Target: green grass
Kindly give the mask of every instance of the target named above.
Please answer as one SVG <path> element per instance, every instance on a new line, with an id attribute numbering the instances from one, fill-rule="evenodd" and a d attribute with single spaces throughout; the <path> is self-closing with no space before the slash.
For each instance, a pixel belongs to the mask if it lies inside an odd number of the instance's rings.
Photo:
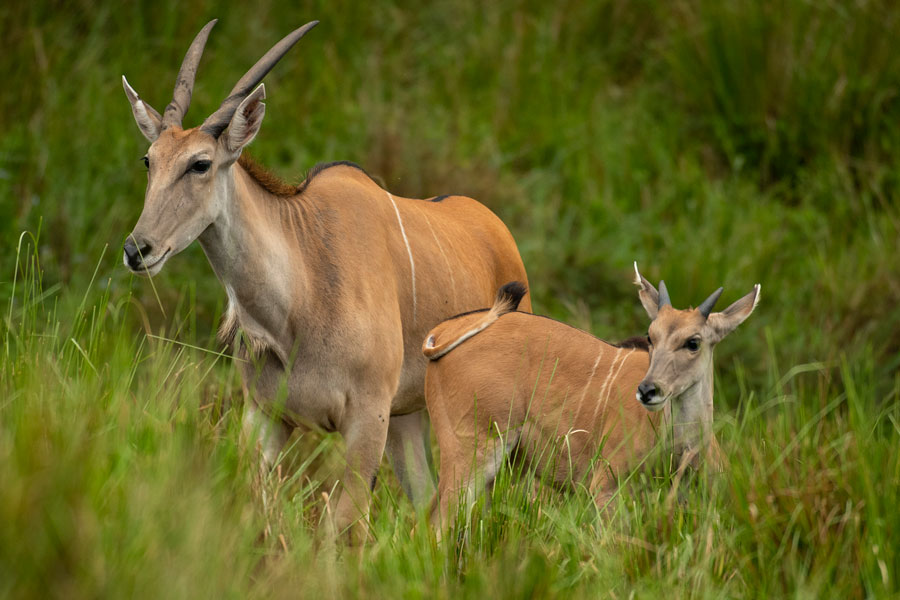
<path id="1" fill-rule="evenodd" d="M 276 0 L 248 5 L 158 3 L 128 7 L 9 2 L 0 6 L 4 46 L 0 100 L 0 550 L 0 596 L 294 597 L 298 595 L 523 596 L 858 597 L 897 595 L 900 486 L 900 300 L 898 178 L 900 171 L 900 11 L 892 2 L 635 2 L 453 4 L 311 2 L 302 7 Z M 413 196 L 463 192 L 484 201 L 510 225 L 526 262 L 536 309 L 612 339 L 640 333 L 647 323 L 630 282 L 631 260 L 652 280 L 665 277 L 676 305 L 695 304 L 723 284 L 726 304 L 762 282 L 761 305 L 717 352 L 717 425 L 729 461 L 726 475 L 685 481 L 673 492 L 670 474 L 638 474 L 621 490 L 608 523 L 597 516 L 587 493 L 562 494 L 502 472 L 490 508 L 481 507 L 440 547 L 412 511 L 386 465 L 375 497 L 371 545 L 335 556 L 315 535 L 327 493 L 340 470 L 341 442 L 336 436 L 303 435 L 267 486 L 275 501 L 264 511 L 253 483 L 253 459 L 238 445 L 241 382 L 213 336 L 225 297 L 197 246 L 171 261 L 153 284 L 130 277 L 121 265 L 121 244 L 140 212 L 145 180 L 140 159 L 146 149 L 120 87 L 121 73 L 159 110 L 168 102 L 178 65 L 193 34 L 212 17 L 220 17 L 201 66 L 188 124 L 200 123 L 254 59 L 290 28 L 317 17 L 323 22 L 267 77 L 268 109 L 253 155 L 294 181 L 319 160 L 354 159 L 396 193 Z"/>

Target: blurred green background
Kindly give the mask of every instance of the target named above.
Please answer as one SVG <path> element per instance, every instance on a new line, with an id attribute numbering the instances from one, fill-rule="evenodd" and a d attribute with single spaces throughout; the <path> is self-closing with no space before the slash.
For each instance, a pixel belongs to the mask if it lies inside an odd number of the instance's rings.
<path id="1" fill-rule="evenodd" d="M 0 595 L 290 596 L 313 578 L 320 593 L 362 595 L 405 588 L 407 596 L 560 593 L 594 598 L 600 581 L 623 593 L 673 591 L 673 583 L 692 582 L 677 595 L 780 595 L 861 597 L 897 591 L 899 516 L 900 270 L 897 257 L 900 234 L 900 5 L 891 1 L 710 0 L 597 0 L 590 2 L 173 2 L 109 3 L 12 1 L 0 4 L 0 342 Z M 120 83 L 121 74 L 159 111 L 167 105 L 182 56 L 197 30 L 217 16 L 184 125 L 198 125 L 254 61 L 288 31 L 314 18 L 322 21 L 266 77 L 268 111 L 250 154 L 286 179 L 297 182 L 316 162 L 352 159 L 394 193 L 414 197 L 465 193 L 487 204 L 510 226 L 528 270 L 535 309 L 613 340 L 644 332 L 648 323 L 631 284 L 633 260 L 654 283 L 664 277 L 676 306 L 695 305 L 724 284 L 723 307 L 762 283 L 759 309 L 717 349 L 717 416 L 732 475 L 676 516 L 664 512 L 656 483 L 640 488 L 647 505 L 623 505 L 611 537 L 585 519 L 589 497 L 540 504 L 519 496 L 519 507 L 464 550 L 437 550 L 422 529 L 410 541 L 403 537 L 416 521 L 392 482 L 378 489 L 373 530 L 379 541 L 350 576 L 321 567 L 313 540 L 321 481 L 302 465 L 276 504 L 276 516 L 254 512 L 245 458 L 237 450 L 239 382 L 227 360 L 152 335 L 211 350 L 225 297 L 197 244 L 171 261 L 153 283 L 132 277 L 121 264 L 121 246 L 143 208 L 145 141 L 135 125 Z"/>
<path id="2" fill-rule="evenodd" d="M 9 295 L 18 234 L 38 230 L 46 288 L 58 283 L 57 298 L 84 288 L 105 245 L 110 246 L 97 275 L 117 292 L 133 285 L 147 310 L 159 310 L 150 288 L 119 267 L 121 244 L 140 213 L 145 182 L 140 161 L 147 145 L 132 120 L 119 78 L 124 73 L 138 92 L 160 111 L 168 103 L 178 66 L 193 35 L 211 18 L 220 17 L 204 56 L 186 126 L 196 125 L 218 105 L 237 78 L 285 32 L 315 17 L 322 23 L 267 76 L 267 120 L 249 152 L 287 180 L 298 181 L 316 162 L 343 159 L 357 161 L 393 192 L 414 197 L 451 193 L 469 194 L 490 206 L 508 223 L 521 247 L 537 308 L 612 339 L 643 331 L 646 323 L 630 282 L 633 259 L 654 282 L 664 276 L 677 306 L 697 304 L 719 285 L 727 287 L 723 305 L 763 283 L 762 307 L 747 330 L 721 347 L 726 358 L 738 354 L 761 371 L 766 327 L 779 357 L 806 362 L 870 353 L 885 374 L 897 370 L 900 345 L 900 270 L 896 267 L 900 149 L 900 53 L 896 53 L 900 13 L 892 2 L 677 2 L 600 0 L 595 2 L 383 3 L 302 2 L 218 3 L 5 3 L 0 12 L 4 50 L 0 112 L 0 235 L 7 250 L 0 255 L 0 294 Z M 157 284 L 162 306 L 172 306 L 186 286 L 195 287 L 200 331 L 213 330 L 224 298 L 197 245 L 165 269 Z"/>

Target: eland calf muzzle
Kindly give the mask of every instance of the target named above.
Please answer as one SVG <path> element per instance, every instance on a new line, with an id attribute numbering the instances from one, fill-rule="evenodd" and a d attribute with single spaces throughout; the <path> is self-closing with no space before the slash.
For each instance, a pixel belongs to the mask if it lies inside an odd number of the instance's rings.
<path id="1" fill-rule="evenodd" d="M 659 393 L 658 388 L 655 383 L 651 383 L 647 381 L 643 381 L 638 385 L 637 397 L 640 402 L 644 404 L 653 404 Z"/>

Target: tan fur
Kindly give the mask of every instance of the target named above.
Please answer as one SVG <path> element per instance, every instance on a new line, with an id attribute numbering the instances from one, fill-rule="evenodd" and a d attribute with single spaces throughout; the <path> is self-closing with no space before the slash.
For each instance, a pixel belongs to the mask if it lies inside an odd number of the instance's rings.
<path id="1" fill-rule="evenodd" d="M 708 322 L 696 309 L 679 311 L 665 305 L 651 325 L 652 347 L 617 347 L 555 320 L 520 312 L 503 313 L 498 301 L 488 313 L 476 313 L 448 320 L 434 328 L 426 339 L 424 352 L 451 346 L 467 331 L 489 324 L 428 364 L 426 376 L 426 401 L 440 449 L 439 496 L 432 519 L 448 526 L 460 494 L 472 503 L 475 490 L 490 485 L 502 459 L 515 449 L 517 458 L 559 486 L 581 482 L 589 486 L 599 503 L 606 502 L 624 474 L 641 463 L 663 437 L 672 434 L 673 450 L 682 455 L 719 460 L 719 451 L 712 427 L 712 347 L 722 336 L 713 327 L 726 312 L 711 314 Z M 654 413 L 635 398 L 638 387 L 656 363 L 668 365 L 656 377 L 667 403 Z M 684 336 L 701 335 L 708 347 L 695 353 L 683 349 Z M 758 289 L 735 304 L 753 305 L 758 297 Z M 745 311 L 723 329 L 732 329 L 750 313 Z"/>
<path id="2" fill-rule="evenodd" d="M 548 479 L 561 485 L 584 479 L 599 447 L 603 445 L 601 470 L 619 474 L 652 447 L 659 425 L 659 413 L 649 413 L 633 397 L 649 363 L 647 351 L 631 348 L 618 348 L 579 330 L 553 320 L 516 311 L 500 317 L 486 329 L 463 343 L 438 360 L 429 363 L 426 376 L 426 400 L 441 453 L 439 481 L 440 511 L 446 524 L 451 503 L 463 488 L 481 483 L 482 475 L 471 469 L 483 461 L 485 455 L 494 451 L 491 437 L 497 433 L 517 435 L 520 454 L 540 473 L 549 468 Z M 439 340 L 477 322 L 480 315 L 473 315 L 439 325 L 431 334 Z M 543 460 L 550 455 L 557 460 L 550 465 Z"/>

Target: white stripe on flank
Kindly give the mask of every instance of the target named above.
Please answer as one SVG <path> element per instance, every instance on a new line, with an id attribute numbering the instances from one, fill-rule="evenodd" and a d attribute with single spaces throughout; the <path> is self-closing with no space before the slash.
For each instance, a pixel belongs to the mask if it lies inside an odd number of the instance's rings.
<path id="1" fill-rule="evenodd" d="M 613 383 L 616 381 L 622 369 L 628 358 L 635 350 L 632 349 L 623 357 L 619 364 L 619 367 L 612 379 Z M 615 386 L 610 386 L 607 391 L 606 395 L 606 399 L 604 404 L 608 403 L 612 392 Z"/>
<path id="2" fill-rule="evenodd" d="M 587 392 L 592 381 L 594 377 L 600 361 L 603 355 L 603 349 L 601 344 L 600 351 L 597 356 L 590 375 L 584 387 L 579 404 L 577 411 L 580 410 L 583 405 L 584 400 Z"/>
<path id="3" fill-rule="evenodd" d="M 405 243 L 409 258 L 411 273 L 412 289 L 413 311 L 413 322 L 415 325 L 417 309 L 415 275 L 415 268 L 414 261 L 409 241 L 397 206 L 392 195 L 386 191 L 395 211 L 403 239 Z"/>
<path id="4" fill-rule="evenodd" d="M 419 208 L 420 213 L 424 218 L 428 226 L 437 245 L 447 267 L 447 272 L 450 278 L 451 286 L 454 298 L 454 302 L 453 306 L 455 307 L 457 303 L 456 300 L 456 293 L 455 281 L 452 268 L 446 253 L 441 243 L 436 235 L 436 233 L 427 215 Z"/>
<path id="5" fill-rule="evenodd" d="M 609 371 L 597 397 L 595 407 L 591 421 L 592 424 L 596 418 L 596 417 L 600 407 L 600 402 L 603 397 L 605 392 L 612 377 L 613 371 L 622 351 L 622 348 L 618 348 L 610 366 Z"/>

